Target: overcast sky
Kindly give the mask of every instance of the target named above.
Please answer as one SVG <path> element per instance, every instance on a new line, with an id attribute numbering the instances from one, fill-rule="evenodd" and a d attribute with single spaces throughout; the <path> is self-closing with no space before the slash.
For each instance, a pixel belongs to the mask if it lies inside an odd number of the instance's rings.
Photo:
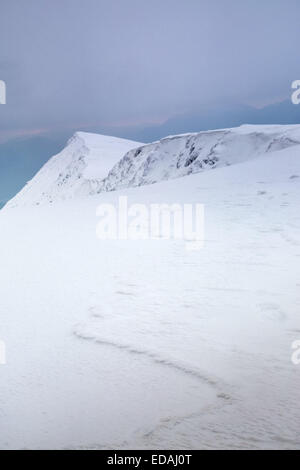
<path id="1" fill-rule="evenodd" d="M 7 83 L 7 105 L 0 105 L 0 137 L 35 134 L 45 130 L 52 131 L 71 128 L 88 129 L 97 126 L 132 126 L 159 122 L 177 114 L 201 110 L 201 106 L 229 103 L 267 104 L 289 97 L 292 80 L 300 79 L 300 0 L 56 0 L 0 0 L 1 27 L 0 32 L 0 78 Z"/>

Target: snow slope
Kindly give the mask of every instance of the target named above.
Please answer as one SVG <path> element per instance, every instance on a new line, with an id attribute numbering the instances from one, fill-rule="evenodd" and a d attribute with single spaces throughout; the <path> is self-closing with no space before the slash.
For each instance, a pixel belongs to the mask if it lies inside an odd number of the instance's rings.
<path id="1" fill-rule="evenodd" d="M 6 208 L 0 212 L 0 272 L 1 306 L 0 339 L 6 342 L 7 364 L 0 367 L 1 388 L 0 401 L 0 449 L 55 449 L 169 448 L 300 449 L 300 416 L 299 397 L 300 367 L 291 362 L 292 342 L 300 339 L 300 145 L 294 145 L 238 164 L 155 184 L 31 207 Z M 185 240 L 99 240 L 96 236 L 96 209 L 100 203 L 118 204 L 119 195 L 127 195 L 130 203 L 182 203 L 196 202 L 205 204 L 206 223 L 204 248 L 199 251 L 187 251 Z"/>
<path id="2" fill-rule="evenodd" d="M 49 203 L 55 201 L 95 194 L 100 192 L 138 186 L 175 178 L 215 168 L 239 163 L 272 152 L 300 144 L 300 126 L 255 126 L 245 125 L 237 128 L 166 137 L 160 141 L 145 145 L 135 142 L 117 138 L 94 134 L 78 132 L 72 137 L 63 151 L 49 160 L 46 164 L 15 198 L 8 203 L 8 207 L 16 207 L 26 205 Z"/>
<path id="3" fill-rule="evenodd" d="M 123 139 L 101 135 L 82 132 L 77 132 L 69 141 L 65 149 L 57 155 L 51 158 L 35 176 L 16 197 L 9 202 L 9 207 L 15 207 L 26 204 L 36 204 L 51 203 L 57 200 L 62 200 L 84 195 L 93 194 L 97 191 L 101 182 L 107 175 L 112 166 L 128 151 L 136 147 L 142 145 L 140 143 Z"/>
<path id="4" fill-rule="evenodd" d="M 111 190 L 153 183 L 195 173 L 209 169 L 240 163 L 267 153 L 300 144 L 300 126 L 267 126 L 246 125 L 236 128 L 167 137 L 159 141 L 131 150 L 113 167 L 104 181 L 102 190 Z"/>

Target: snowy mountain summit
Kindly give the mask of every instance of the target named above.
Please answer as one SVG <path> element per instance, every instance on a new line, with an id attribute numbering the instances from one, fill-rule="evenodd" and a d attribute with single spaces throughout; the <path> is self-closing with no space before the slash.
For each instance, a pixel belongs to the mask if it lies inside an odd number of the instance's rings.
<path id="1" fill-rule="evenodd" d="M 129 151 L 114 167 L 109 173 L 108 177 L 104 180 L 102 189 L 107 191 L 129 187 L 155 183 L 163 180 L 167 180 L 215 168 L 243 162 L 265 154 L 300 144 L 300 125 L 287 126 L 281 125 L 264 126 L 260 125 L 244 125 L 237 128 L 225 129 L 173 136 L 167 137 L 159 141 Z"/>
<path id="2" fill-rule="evenodd" d="M 240 128 L 171 137 L 143 146 L 118 139 L 79 133 L 69 143 L 65 150 L 51 160 L 9 205 L 19 208 L 0 211 L 0 254 L 1 318 L 0 338 L 6 342 L 9 361 L 1 367 L 0 449 L 124 449 L 177 449 L 181 443 L 188 449 L 235 449 L 300 449 L 299 367 L 300 255 L 300 126 L 245 126 Z M 134 214 L 120 205 L 119 196 L 128 196 L 129 208 L 137 204 L 151 211 L 151 204 L 202 204 L 205 208 L 205 236 L 203 249 L 189 250 L 186 238 L 160 237 L 126 241 L 122 236 L 104 240 L 97 237 L 96 228 L 106 206 L 119 209 L 118 219 L 134 220 Z M 108 190 L 141 184 L 145 186 L 113 191 Z M 121 159 L 107 175 L 110 166 Z M 171 178 L 153 185 L 147 183 Z M 63 203 L 48 203 L 70 198 Z"/>
<path id="3" fill-rule="evenodd" d="M 290 147 L 300 145 L 300 125 L 285 126 L 281 125 L 264 126 L 256 125 L 245 125 L 238 128 L 215 130 L 167 137 L 159 141 L 146 145 L 123 139 L 88 133 L 78 132 L 70 139 L 65 149 L 51 159 L 47 163 L 16 197 L 11 200 L 7 206 L 12 207 L 46 203 L 125 188 L 150 184 L 212 169 L 240 163 Z"/>
<path id="4" fill-rule="evenodd" d="M 50 159 L 27 185 L 21 190 L 19 194 L 8 203 L 7 207 L 14 207 L 26 205 L 49 203 L 53 202 L 96 193 L 98 191 L 102 181 L 107 175 L 109 171 L 120 159 L 126 152 L 141 145 L 140 143 L 119 138 L 83 132 L 76 132 L 61 152 Z"/>

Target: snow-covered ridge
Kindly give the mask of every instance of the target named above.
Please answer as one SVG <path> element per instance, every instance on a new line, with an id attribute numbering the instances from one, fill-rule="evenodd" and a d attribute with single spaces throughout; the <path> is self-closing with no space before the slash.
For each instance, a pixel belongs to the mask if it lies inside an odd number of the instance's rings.
<path id="1" fill-rule="evenodd" d="M 83 132 L 76 132 L 72 138 L 68 141 L 67 145 L 61 152 L 50 159 L 27 185 L 23 188 L 19 194 L 8 203 L 7 207 L 12 207 L 35 204 L 50 203 L 59 200 L 70 199 L 77 196 L 82 196 L 96 193 L 101 185 L 101 183 L 115 163 L 128 151 L 141 145 L 140 143 L 119 138 Z"/>
<path id="2" fill-rule="evenodd" d="M 300 144 L 300 125 L 287 126 L 279 125 L 268 126 L 252 125 L 245 125 L 238 128 L 227 129 L 180 135 L 167 137 L 161 140 L 130 151 L 114 166 L 103 183 L 102 191 L 109 191 L 129 187 L 155 183 L 164 180 L 176 178 L 214 168 L 240 163 L 268 153 Z"/>
<path id="3" fill-rule="evenodd" d="M 281 125 L 264 126 L 245 125 L 238 128 L 215 130 L 167 137 L 159 141 L 146 145 L 136 142 L 108 136 L 78 132 L 70 139 L 65 149 L 57 155 L 51 158 L 19 194 L 8 203 L 6 207 L 14 207 L 47 203 L 80 197 L 125 188 L 150 184 L 212 169 L 240 163 L 287 148 L 300 145 L 300 125 L 287 126 Z"/>

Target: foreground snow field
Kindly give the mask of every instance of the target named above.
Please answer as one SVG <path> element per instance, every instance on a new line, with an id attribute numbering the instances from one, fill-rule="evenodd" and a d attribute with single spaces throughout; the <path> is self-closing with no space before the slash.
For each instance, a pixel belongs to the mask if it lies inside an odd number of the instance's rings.
<path id="1" fill-rule="evenodd" d="M 300 366 L 292 364 L 292 342 L 300 338 L 300 145 L 294 145 L 238 164 L 150 185 L 31 207 L 7 208 L 0 212 L 0 260 L 1 312 L 0 339 L 6 342 L 7 364 L 0 367 L 1 386 L 0 403 L 0 449 L 89 448 L 187 448 L 270 448 L 291 449 L 300 448 Z M 205 203 L 205 244 L 201 251 L 188 251 L 184 240 L 100 241 L 96 236 L 96 207 L 103 202 L 118 203 L 119 195 L 127 195 L 130 203 Z"/>

